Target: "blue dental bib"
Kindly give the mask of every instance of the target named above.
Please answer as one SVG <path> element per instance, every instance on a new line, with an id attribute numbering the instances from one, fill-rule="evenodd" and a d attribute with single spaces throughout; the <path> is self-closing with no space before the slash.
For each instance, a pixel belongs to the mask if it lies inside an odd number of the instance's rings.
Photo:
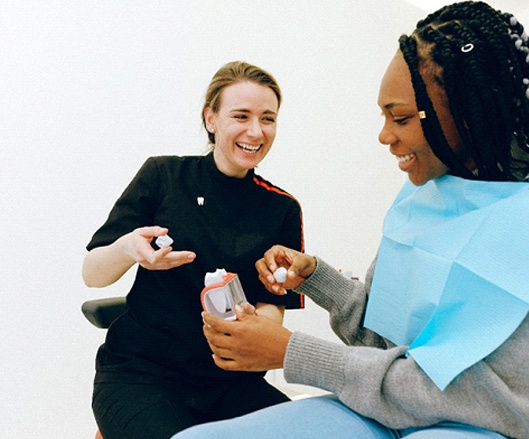
<path id="1" fill-rule="evenodd" d="M 407 181 L 384 219 L 383 235 L 366 313 L 365 326 L 399 345 L 409 346 L 408 352 L 440 389 L 444 389 L 457 375 L 494 351 L 515 331 L 529 311 L 529 184 L 521 182 L 488 182 L 467 180 L 447 175 L 417 187 Z"/>

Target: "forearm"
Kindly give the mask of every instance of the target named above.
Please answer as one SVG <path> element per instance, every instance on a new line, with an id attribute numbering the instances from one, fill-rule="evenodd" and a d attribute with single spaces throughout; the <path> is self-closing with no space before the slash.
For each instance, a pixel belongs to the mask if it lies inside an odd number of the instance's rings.
<path id="1" fill-rule="evenodd" d="M 329 312 L 342 310 L 346 302 L 351 300 L 351 296 L 358 296 L 357 305 L 363 309 L 365 304 L 366 296 L 365 289 L 361 283 L 348 279 L 319 257 L 315 257 L 315 263 L 310 275 L 295 289 L 296 292 L 305 294 L 313 300 L 318 305 Z"/>
<path id="2" fill-rule="evenodd" d="M 124 242 L 127 235 L 125 235 L 114 242 L 114 243 L 107 246 L 94 248 L 86 255 L 83 265 L 82 272 L 83 279 L 86 285 L 90 287 L 104 287 L 110 285 L 118 280 L 134 265 L 136 261 L 124 251 Z"/>
<path id="3" fill-rule="evenodd" d="M 465 371 L 442 392 L 409 356 L 405 357 L 406 347 L 400 346 L 385 350 L 371 347 L 352 347 L 326 341 L 303 333 L 293 333 L 290 339 L 285 359 L 284 374 L 287 382 L 314 386 L 334 393 L 352 410 L 375 419 L 392 428 L 430 425 L 445 421 L 459 422 L 496 430 L 513 437 L 524 437 L 529 427 L 529 407 L 527 393 L 526 343 L 529 326 L 527 320 L 514 335 L 494 353 Z"/>
<path id="4" fill-rule="evenodd" d="M 427 425 L 449 419 L 443 395 L 418 367 L 411 358 L 404 358 L 406 347 L 398 347 L 388 350 L 373 348 L 347 346 L 325 341 L 306 334 L 294 333 L 290 339 L 285 360 L 284 373 L 287 382 L 314 386 L 334 393 L 353 410 L 373 418 L 393 428 L 403 428 L 415 425 Z"/>
<path id="5" fill-rule="evenodd" d="M 295 290 L 308 296 L 318 305 L 329 312 L 332 329 L 346 344 L 352 345 L 388 347 L 387 341 L 378 335 L 363 326 L 363 322 L 367 301 L 369 284 L 374 266 L 370 268 L 366 276 L 367 286 L 361 282 L 348 279 L 331 266 L 321 259 L 317 258 L 316 270 Z"/>

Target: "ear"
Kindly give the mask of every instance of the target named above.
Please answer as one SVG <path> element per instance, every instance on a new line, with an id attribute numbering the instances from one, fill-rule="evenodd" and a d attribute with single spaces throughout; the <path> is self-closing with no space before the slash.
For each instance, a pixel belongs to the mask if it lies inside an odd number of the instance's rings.
<path id="1" fill-rule="evenodd" d="M 204 118 L 206 125 L 206 127 L 207 131 L 213 134 L 215 133 L 215 124 L 214 122 L 215 114 L 211 108 L 207 106 L 204 110 Z"/>

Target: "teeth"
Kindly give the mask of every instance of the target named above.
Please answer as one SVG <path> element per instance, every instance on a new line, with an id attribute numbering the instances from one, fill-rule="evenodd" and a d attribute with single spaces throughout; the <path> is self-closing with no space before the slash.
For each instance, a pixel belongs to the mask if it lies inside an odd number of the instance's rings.
<path id="1" fill-rule="evenodd" d="M 400 156 L 396 156 L 397 160 L 402 163 L 411 160 L 414 156 L 414 154 L 407 154 L 409 155 Z"/>
<path id="2" fill-rule="evenodd" d="M 237 146 L 244 150 L 244 151 L 254 153 L 258 151 L 260 149 L 261 145 L 256 145 L 256 146 L 239 143 L 237 143 Z"/>

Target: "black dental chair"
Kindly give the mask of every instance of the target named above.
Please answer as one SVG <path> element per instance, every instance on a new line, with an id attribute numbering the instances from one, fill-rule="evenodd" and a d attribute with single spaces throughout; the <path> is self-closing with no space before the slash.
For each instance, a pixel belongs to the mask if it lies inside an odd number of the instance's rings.
<path id="1" fill-rule="evenodd" d="M 88 321 L 98 328 L 107 329 L 111 323 L 125 311 L 126 307 L 126 298 L 122 296 L 118 297 L 105 298 L 89 300 L 83 303 L 81 307 L 82 312 Z M 95 439 L 104 439 L 98 430 L 96 433 Z"/>
<path id="2" fill-rule="evenodd" d="M 83 303 L 81 309 L 86 319 L 96 327 L 105 329 L 109 327 L 111 323 L 125 311 L 126 305 L 126 298 L 122 296 L 118 297 L 105 298 L 89 300 Z"/>

